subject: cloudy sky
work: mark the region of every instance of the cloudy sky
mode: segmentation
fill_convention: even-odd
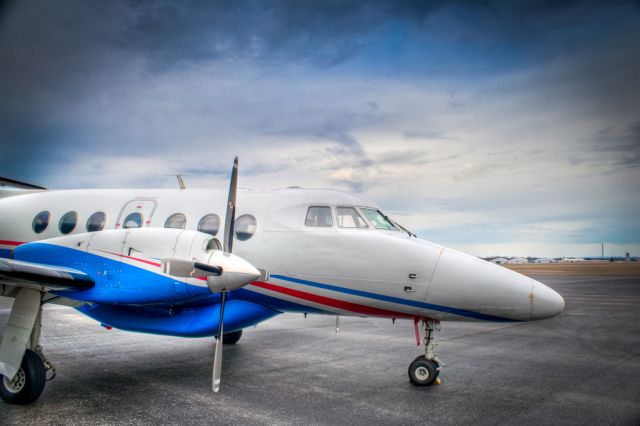
[[[343,189],[372,199],[421,237],[478,255],[598,256],[603,241],[607,255],[640,254],[640,1],[483,1],[456,2],[364,1],[77,1],[53,2],[0,2],[0,175],[53,188],[104,187],[176,187],[175,179],[166,175],[181,173],[190,187],[225,186],[233,155],[241,157],[241,186],[267,188],[294,185]]]

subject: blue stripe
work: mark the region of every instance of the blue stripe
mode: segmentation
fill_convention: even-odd
[[[239,299],[263,305],[280,312],[288,312],[316,314],[330,314],[329,312],[309,306],[265,295],[248,288],[241,288],[230,292],[231,295]]]
[[[510,319],[452,307],[410,300],[374,293],[342,287],[280,275],[272,274],[270,277],[295,283],[328,290],[378,300],[426,309],[438,311],[481,320],[503,322],[514,322],[515,320]]]
[[[9,258],[11,254],[12,250],[10,249],[0,249],[0,258]]]

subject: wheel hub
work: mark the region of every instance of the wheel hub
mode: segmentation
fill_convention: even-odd
[[[26,382],[26,376],[24,371],[21,367],[13,379],[14,380],[10,380],[5,376],[3,376],[3,384],[6,390],[12,393],[17,393],[21,391],[24,387]]]
[[[415,372],[415,376],[420,380],[427,380],[429,377],[429,372],[427,368],[425,367],[418,367]]]

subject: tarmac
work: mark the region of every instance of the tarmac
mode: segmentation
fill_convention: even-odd
[[[247,330],[238,344],[225,347],[221,393],[214,395],[211,390],[212,339],[185,339],[105,330],[99,324],[69,308],[52,306],[45,308],[42,341],[46,354],[57,367],[57,377],[48,383],[40,400],[29,406],[12,406],[0,402],[0,424],[233,424],[246,425],[313,424],[384,425],[449,424],[640,424],[640,278],[536,276],[564,296],[567,310],[555,318],[531,323],[442,323],[437,354],[448,365],[441,373],[441,385],[422,388],[411,385],[406,372],[411,361],[423,351],[416,344],[411,321],[340,317],[341,335],[335,334],[335,317],[285,314]],[[0,329],[5,326],[12,300],[0,298]]]

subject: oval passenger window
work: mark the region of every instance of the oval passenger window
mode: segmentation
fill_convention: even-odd
[[[257,226],[257,222],[254,216],[246,214],[237,218],[235,225],[235,232],[236,238],[241,241],[246,241],[254,235]]]
[[[32,227],[35,233],[42,233],[47,227],[49,223],[50,217],[50,213],[47,211],[42,211],[35,216],[32,223]]]
[[[126,217],[124,221],[123,227],[124,229],[137,228],[141,227],[143,222],[143,218],[141,214],[137,212],[133,212]]]
[[[75,211],[71,211],[64,214],[61,218],[59,222],[59,229],[62,234],[68,234],[72,232],[75,228],[77,223],[78,215]]]
[[[214,214],[207,214],[201,218],[198,224],[197,231],[205,233],[215,236],[219,229],[220,220],[218,216]]]
[[[168,218],[165,223],[165,228],[185,229],[186,223],[186,218],[184,214],[180,213],[175,213]]]
[[[94,232],[103,230],[105,226],[106,222],[106,214],[103,212],[96,212],[91,215],[87,221],[86,228],[88,232]]]

